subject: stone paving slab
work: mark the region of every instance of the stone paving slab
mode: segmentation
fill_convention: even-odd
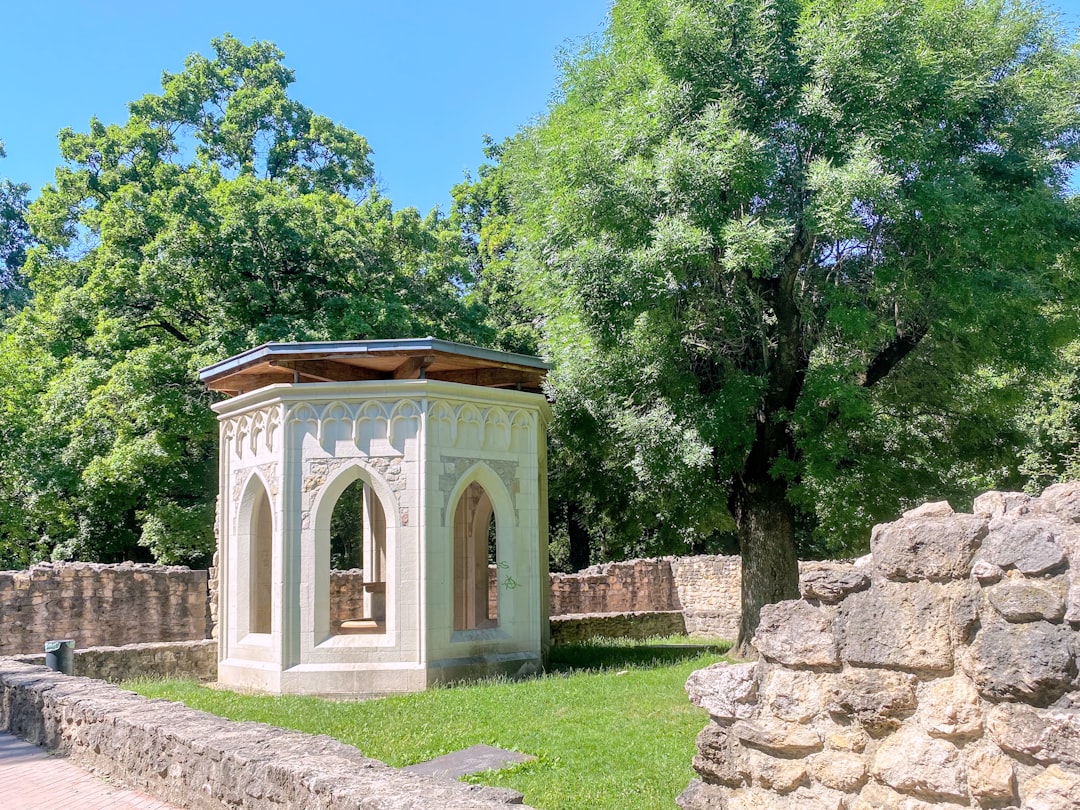
[[[69,810],[76,805],[81,810],[175,810],[172,806],[140,793],[115,786],[74,765],[62,757],[51,755],[43,748],[26,742],[8,732],[0,732],[0,806],[5,810]]]
[[[488,770],[498,770],[519,763],[531,761],[536,757],[517,752],[486,745],[476,745],[469,748],[449,753],[431,760],[405,767],[403,770],[428,776],[458,779],[463,776]]]

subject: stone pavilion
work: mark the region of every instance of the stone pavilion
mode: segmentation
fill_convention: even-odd
[[[213,406],[220,423],[220,487],[217,524],[219,543],[219,683],[273,693],[363,696],[424,690],[430,685],[499,674],[520,675],[540,670],[548,645],[546,426],[550,412],[540,388],[548,366],[536,358],[428,339],[265,344],[201,370],[203,382],[229,397]],[[331,573],[333,559],[361,560],[349,576]]]

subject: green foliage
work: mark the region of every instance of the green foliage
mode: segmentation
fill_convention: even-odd
[[[742,550],[790,542],[753,533],[749,516],[790,509],[804,555],[860,551],[870,525],[925,497],[965,500],[983,487],[1023,485],[1030,431],[1022,422],[1025,394],[1056,367],[1061,334],[1075,328],[1076,262],[1065,258],[1080,234],[1066,183],[1078,160],[1080,60],[1054,19],[1029,3],[758,0],[619,0],[605,38],[567,61],[560,95],[544,119],[520,133],[503,151],[499,175],[509,187],[517,221],[513,242],[522,286],[544,319],[544,346],[558,364],[549,382],[556,399],[555,460],[594,528],[594,543],[626,548],[643,535],[648,550],[670,551],[681,539],[695,549],[721,541],[739,515]],[[1058,411],[1043,431],[1044,442],[1059,445],[1052,477],[1069,465],[1065,446],[1076,438],[1071,411]]]
[[[0,180],[0,326],[15,311],[25,305],[28,295],[25,279],[22,274],[22,266],[25,261],[27,248],[32,244],[26,219],[29,185],[12,183],[7,177]],[[5,157],[4,143],[0,140],[0,158]]]
[[[206,563],[213,548],[213,508],[216,485],[216,426],[209,395],[197,381],[197,369],[262,342],[424,336],[481,341],[486,334],[460,292],[471,283],[470,268],[456,232],[437,212],[422,218],[414,209],[397,210],[373,188],[369,150],[363,138],[310,111],[286,95],[293,76],[270,43],[246,45],[228,36],[214,42],[214,58],[192,55],[182,73],[164,75],[161,93],[132,102],[127,123],[109,126],[93,119],[87,132],[62,131],[59,144],[65,161],[26,216],[40,244],[29,251],[24,267],[34,302],[7,323],[0,348],[0,564],[19,565],[46,556],[112,561],[127,558]]]
[[[553,651],[567,671],[527,681],[478,683],[377,700],[346,702],[303,697],[242,695],[178,681],[125,683],[148,697],[162,697],[235,720],[250,720],[331,736],[358,747],[363,753],[399,767],[477,744],[488,744],[534,755],[537,760],[497,772],[483,772],[468,781],[521,790],[529,806],[549,810],[667,808],[691,780],[694,739],[708,718],[686,700],[684,685],[690,672],[721,660],[715,647],[689,643],[687,638],[664,640],[678,645],[603,640]]]

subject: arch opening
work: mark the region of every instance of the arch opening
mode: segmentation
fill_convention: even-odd
[[[257,486],[258,491],[251,509],[249,541],[248,633],[270,634],[272,627],[272,584],[273,552],[272,513],[269,497],[261,482]]]
[[[479,483],[473,482],[465,490],[459,499],[454,515],[454,630],[471,630],[497,627],[499,611],[498,598],[498,558],[497,527],[493,504],[487,492]]]
[[[386,633],[386,519],[380,500],[363,478],[358,478],[343,490],[334,503],[329,525],[330,565],[329,588],[330,634]]]

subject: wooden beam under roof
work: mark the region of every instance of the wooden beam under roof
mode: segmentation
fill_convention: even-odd
[[[526,389],[539,390],[541,386],[541,377],[540,373],[508,368],[480,368],[474,369],[448,371],[428,372],[427,378],[488,387],[514,387],[519,386]]]
[[[385,375],[370,369],[332,360],[280,360],[276,359],[269,362],[271,366],[294,372],[309,381],[324,382],[357,381],[385,379]]]
[[[394,370],[392,375],[393,379],[419,379],[422,371],[428,368],[436,359],[434,355],[417,355],[411,356],[406,359]]]

